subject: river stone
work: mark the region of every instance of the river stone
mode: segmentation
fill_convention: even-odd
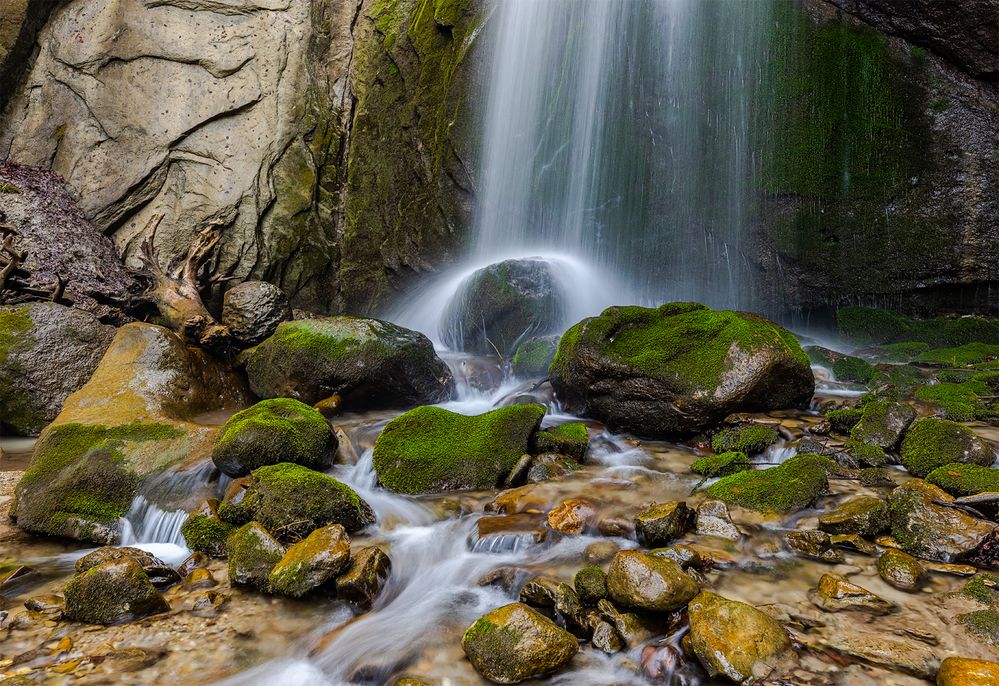
[[[300,401],[286,398],[277,398],[262,401],[232,416],[219,431],[212,450],[212,460],[217,468],[225,474],[234,477],[245,476],[258,467],[284,462],[290,462],[321,471],[330,467],[333,463],[338,443],[336,436],[321,413]]]
[[[195,418],[206,413],[225,412],[248,405],[249,394],[239,376],[201,351],[187,347],[177,335],[163,327],[134,322],[121,327],[88,383],[67,399],[58,418],[40,436],[30,465],[16,489],[16,523],[28,532],[68,537],[106,545],[118,543],[121,533],[121,522],[137,493],[140,482],[206,460],[217,427],[196,423]],[[185,504],[164,501],[156,503],[166,509],[177,509]]]
[[[906,429],[912,424],[916,417],[916,411],[909,405],[902,403],[895,403],[879,401],[873,401],[865,404],[860,420],[852,429],[850,433],[851,438],[860,442],[875,445],[887,451],[894,451],[898,446]]]
[[[600,621],[594,626],[591,642],[594,647],[606,654],[614,654],[620,652],[626,647],[613,625],[605,621]]]
[[[649,551],[649,554],[657,557],[662,557],[676,562],[682,569],[686,570],[690,568],[697,569],[706,569],[708,565],[697,550],[691,546],[682,544],[677,544],[664,548],[660,548]]]
[[[466,416],[437,407],[425,406],[410,411],[388,423],[375,442],[373,460],[379,480],[387,489],[399,493],[413,494],[454,490],[496,488],[529,449],[532,437],[546,411],[542,405],[510,405],[476,416]]]
[[[836,574],[826,573],[820,579],[816,588],[809,592],[809,598],[816,606],[828,612],[834,612],[846,610],[854,610],[866,612],[876,615],[883,615],[893,613],[899,608],[894,603],[883,599],[864,588],[848,581],[845,577]]]
[[[607,576],[607,586],[609,594],[614,601],[624,607],[647,611],[668,612],[680,609],[698,593],[698,584],[682,570],[678,564],[671,560],[635,551],[620,551],[612,560]]]
[[[607,575],[600,567],[590,566],[581,569],[574,575],[573,585],[581,602],[589,606],[595,606],[600,600],[608,597],[607,582]]]
[[[993,686],[999,683],[999,664],[983,660],[957,657],[948,657],[941,664],[936,677],[936,686]]]
[[[243,348],[248,348],[256,345],[273,335],[280,323],[292,319],[292,312],[288,300],[280,288],[269,283],[261,281],[246,281],[231,288],[224,294],[222,316],[222,323],[228,327],[236,342]]]
[[[229,538],[226,545],[228,558],[228,574],[231,584],[246,585],[261,590],[267,588],[270,570],[283,558],[285,551],[282,545],[262,526],[256,522],[250,522],[234,532]]]
[[[722,675],[740,683],[764,677],[772,671],[775,665],[791,648],[790,641],[782,626],[768,615],[749,605],[705,591],[698,594],[688,605],[690,625],[690,644],[697,658],[712,677]]]
[[[751,461],[748,456],[740,452],[726,452],[724,453],[704,456],[691,463],[690,468],[693,473],[710,478],[718,478],[752,469]]]
[[[894,587],[906,591],[914,591],[919,589],[926,571],[917,559],[899,550],[893,549],[886,549],[879,559],[877,567],[879,575],[885,582]]]
[[[351,411],[441,402],[449,398],[453,389],[453,380],[449,368],[436,354],[430,340],[422,334],[381,320],[347,316],[282,322],[272,336],[248,353],[246,369],[251,388],[260,398],[290,397],[311,405],[337,394],[342,398],[344,408]]]
[[[126,558],[132,559],[140,565],[152,584],[158,588],[170,586],[180,580],[180,574],[166,563],[146,551],[131,547],[101,547],[77,560],[75,567],[76,573],[81,574],[96,566]]]
[[[533,454],[554,453],[566,456],[577,461],[582,461],[588,448],[589,436],[585,424],[578,422],[569,422],[547,429],[536,431],[532,441],[532,450]]]
[[[352,534],[375,522],[372,508],[348,486],[328,475],[291,463],[281,463],[260,468],[252,472],[246,487],[220,505],[219,516],[228,523],[237,525],[256,520],[280,540],[290,542],[303,538],[318,528],[333,524],[341,524],[348,533]]]
[[[95,370],[114,337],[115,329],[102,323],[91,313],[50,302],[26,304],[18,307],[0,308],[0,425],[19,435],[37,435],[46,425],[57,417],[67,397],[83,387]]]
[[[635,530],[638,542],[648,548],[664,546],[681,537],[690,529],[694,514],[684,501],[670,501],[665,503],[652,505],[635,516]]]
[[[349,566],[336,580],[336,591],[337,597],[352,602],[361,607],[370,607],[378,595],[391,570],[391,560],[378,546],[366,546],[352,553]]]
[[[742,535],[737,526],[733,523],[728,509],[724,502],[717,500],[706,500],[697,506],[695,530],[696,534],[703,536],[710,536],[735,541],[740,539]]]
[[[338,524],[318,528],[303,540],[290,546],[282,558],[270,571],[267,588],[272,592],[293,597],[300,597],[330,581],[346,569],[350,562],[350,541],[344,528]]]
[[[192,550],[216,558],[225,557],[225,544],[228,537],[235,529],[233,525],[222,520],[218,515],[218,501],[214,499],[207,499],[201,503],[190,514],[181,526],[181,532],[187,546]]]
[[[601,599],[597,605],[598,613],[603,620],[614,626],[616,632],[628,649],[632,649],[648,641],[655,634],[638,615],[632,613],[619,611],[608,599]]]
[[[556,279],[550,262],[539,258],[508,260],[490,265],[475,272],[461,284],[442,315],[440,334],[443,341],[449,348],[485,355],[499,355],[506,357],[513,355],[519,344],[532,337],[558,333],[565,294]]]
[[[521,603],[512,603],[491,611],[472,624],[463,635],[462,648],[475,669],[485,678],[495,683],[510,684],[545,675],[557,670],[569,662],[579,649],[576,638],[533,609]]]
[[[995,452],[989,444],[969,428],[959,423],[937,418],[924,418],[913,423],[906,434],[900,450],[900,461],[914,476],[925,477],[936,468],[953,463],[973,464],[985,467],[991,466],[996,458]]]
[[[888,507],[886,502],[880,498],[869,496],[859,496],[843,503],[831,512],[819,516],[818,520],[820,529],[830,534],[838,535],[845,534],[857,534],[861,536],[873,536],[888,528]]]
[[[596,517],[596,511],[592,503],[584,499],[567,499],[546,514],[548,525],[553,529],[565,535],[576,536],[581,534],[593,525]]]
[[[764,452],[768,448],[779,440],[780,435],[777,429],[773,426],[758,424],[746,424],[723,429],[714,435],[711,440],[712,449],[718,454],[723,454],[729,452],[737,452],[749,455],[756,455]]]
[[[206,568],[196,568],[183,577],[182,582],[182,586],[187,590],[193,590],[211,588],[217,586],[218,583],[211,571]]]
[[[858,631],[854,625],[842,629],[820,630],[816,635],[819,644],[834,651],[892,671],[898,671],[927,680],[933,680],[940,662],[932,649],[912,639],[890,638],[883,632]]]
[[[951,503],[955,499],[942,490],[919,479],[912,479],[894,490],[889,497],[891,534],[903,551],[920,558],[944,562],[952,562],[978,558],[983,553],[991,561],[995,555],[991,551],[997,536],[997,527],[994,523],[976,518],[960,510],[933,502]]]
[[[557,590],[560,582],[552,578],[541,576],[536,576],[526,581],[519,594],[519,601],[532,606],[542,608],[550,608],[554,607]]]
[[[806,406],[815,388],[808,359],[793,334],[755,314],[727,311],[714,311],[695,303],[670,303],[654,309],[633,306],[608,308],[598,316],[583,320],[563,335],[550,370],[551,384],[568,412],[601,420],[614,429],[651,437],[689,436],[720,422],[727,414]]]
[[[76,576],[65,585],[63,592],[65,599],[65,615],[74,620],[96,624],[112,624],[127,621],[152,614],[169,611],[170,606],[153,585],[140,564],[130,557],[124,556],[118,559],[101,563]]]
[[[843,553],[834,547],[831,537],[828,533],[818,530],[796,530],[788,532],[785,536],[785,540],[792,549],[803,556],[822,561],[837,564],[844,561]]]

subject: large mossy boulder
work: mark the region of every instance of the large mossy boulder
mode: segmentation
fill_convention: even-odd
[[[68,396],[82,387],[93,373],[114,337],[115,327],[102,324],[93,314],[47,301],[0,309],[0,428],[22,435],[36,435],[50,422],[56,418]]]
[[[294,541],[305,537],[318,528],[338,523],[349,533],[356,532],[375,522],[373,510],[353,489],[330,476],[292,463],[280,463],[259,468],[252,473],[245,487],[219,506],[219,515],[222,520],[234,525],[257,521],[282,541]]]
[[[614,430],[655,437],[691,435],[721,421],[727,414],[806,406],[814,391],[814,380],[808,359],[794,335],[760,316],[742,312],[713,310],[696,303],[669,303],[658,308],[612,307],[573,326],[560,340],[558,352],[550,368],[550,377],[557,395],[569,412],[603,420]]]
[[[727,503],[763,512],[778,513],[789,513],[807,507],[828,488],[827,472],[835,464],[829,459],[815,454],[802,454],[791,458],[779,465],[768,469],[743,471],[725,477],[705,489],[709,496]]]
[[[98,624],[114,624],[169,610],[169,605],[152,583],[140,564],[129,556],[123,556],[115,560],[108,561],[90,568],[71,579],[63,589],[66,616],[77,621]]]
[[[262,401],[232,416],[220,430],[212,450],[212,461],[221,472],[234,477],[244,476],[259,467],[285,462],[290,462],[318,470],[324,470],[332,465],[337,447],[337,438],[324,417],[319,411],[299,401],[287,398],[276,398]]]
[[[16,489],[16,503],[12,511],[20,527],[30,532],[62,536],[108,545],[119,542],[120,526],[141,482],[169,470],[179,470],[203,464],[208,458],[216,428],[195,423],[194,418],[203,413],[229,410],[247,405],[248,393],[239,377],[200,351],[187,347],[177,335],[159,326],[135,323],[121,327],[87,385],[68,397],[59,416],[40,436],[30,465]]]
[[[503,261],[478,270],[462,283],[443,314],[440,331],[443,342],[453,349],[488,355],[498,352],[505,356],[513,355],[519,344],[530,338],[556,333],[561,321],[564,296],[549,261],[538,258]]]
[[[335,395],[340,396],[344,409],[357,410],[440,402],[449,398],[453,389],[453,380],[449,368],[436,354],[430,340],[422,334],[381,320],[348,316],[328,317],[280,323],[275,333],[248,354],[246,369],[252,390],[262,398],[291,397],[311,405]]]
[[[497,487],[524,454],[530,451],[531,441],[546,411],[541,405],[513,405],[475,416],[461,415],[438,407],[426,406],[409,411],[389,423],[376,440],[373,458],[379,481],[387,488],[395,492],[411,494]]]
[[[937,468],[952,463],[962,463],[990,467],[997,457],[991,446],[971,429],[956,422],[932,417],[918,420],[911,425],[903,440],[900,452],[900,462],[915,476],[924,477]]]
[[[551,673],[568,663],[578,650],[578,641],[574,636],[535,610],[521,603],[513,603],[491,611],[472,624],[462,636],[462,648],[472,665],[484,678],[495,683],[512,684]]]
[[[688,605],[690,625],[690,644],[694,653],[711,677],[724,676],[739,684],[766,677],[774,668],[782,656],[790,654],[791,642],[783,627],[768,615],[749,605],[705,591],[698,594]]]

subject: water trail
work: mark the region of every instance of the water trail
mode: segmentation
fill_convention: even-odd
[[[180,529],[189,514],[184,510],[165,510],[150,502],[142,495],[135,497],[129,510],[126,514],[122,526],[122,545],[128,545],[148,543],[165,543],[187,548]]]

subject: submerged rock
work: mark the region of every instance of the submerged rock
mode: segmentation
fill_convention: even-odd
[[[788,532],[785,537],[786,542],[795,551],[806,557],[832,563],[840,563],[844,561],[843,553],[834,547],[834,543],[828,533],[818,530],[799,530]]]
[[[88,569],[70,580],[64,588],[65,604],[64,611],[67,617],[84,622],[98,624],[114,624],[169,610],[169,605],[151,582],[139,563],[131,557],[123,556],[116,560],[104,562]]]
[[[999,610],[991,608],[966,613],[958,616],[957,620],[967,632],[985,644],[992,646],[999,646]]]
[[[936,686],[993,686],[999,683],[999,664],[983,660],[957,657],[948,657],[941,664],[936,679]]]
[[[220,505],[219,515],[226,522],[236,525],[255,520],[274,533],[280,540],[291,541],[305,537],[318,528],[338,523],[349,533],[354,533],[375,522],[374,514],[367,502],[360,498],[353,489],[328,475],[291,463],[281,463],[259,468],[253,472],[245,489]]]
[[[531,338],[518,345],[511,359],[511,365],[514,373],[519,377],[546,376],[551,362],[556,354],[559,339],[557,335]]]
[[[553,529],[565,535],[574,536],[580,535],[587,529],[592,527],[596,517],[596,511],[592,503],[584,499],[574,499],[565,500],[555,508],[548,512],[547,517],[548,525]]]
[[[280,288],[269,283],[261,281],[246,281],[227,290],[223,299],[222,322],[230,331],[236,342],[242,347],[247,348],[259,344],[274,333],[281,322],[292,319],[292,311],[288,300]]]
[[[699,504],[696,511],[696,517],[695,530],[698,535],[715,537],[735,541],[740,539],[742,534],[732,520],[728,509],[724,502],[716,500],[708,500]]]
[[[813,395],[814,381],[807,357],[792,334],[762,317],[742,312],[714,311],[695,303],[671,303],[655,309],[633,306],[608,308],[600,316],[582,320],[563,336],[549,373],[556,393],[568,411],[604,421],[613,429],[652,437],[690,435],[705,429],[732,413],[804,406]]]
[[[553,453],[564,455],[576,461],[582,461],[589,445],[589,436],[585,424],[578,422],[570,422],[547,429],[537,431],[534,435],[532,445],[534,454]]]
[[[765,512],[784,513],[799,510],[809,505],[828,488],[827,471],[833,463],[830,459],[815,455],[798,455],[775,467],[761,470],[744,471],[723,478],[706,489],[709,496],[727,503]]]
[[[391,560],[378,546],[366,546],[352,553],[349,566],[336,580],[336,591],[337,597],[352,602],[361,607],[369,607],[377,597],[391,570]]]
[[[427,406],[414,409],[389,422],[377,439],[374,448],[373,462],[380,482],[388,489],[400,493],[423,493],[465,489],[497,487],[525,453],[529,452],[531,440],[545,413],[545,407],[538,405],[513,405],[475,416],[466,416],[437,407]]]
[[[727,599],[710,592],[700,592],[688,605],[690,624],[690,643],[694,653],[711,677],[723,675],[736,682],[741,683],[764,677],[772,671],[782,656],[789,653],[791,644],[787,634],[779,623],[766,614],[747,604]]]
[[[353,411],[384,407],[403,407],[416,404],[440,402],[449,398],[454,387],[450,369],[436,354],[430,340],[422,334],[381,320],[346,316],[283,322],[271,337],[249,352],[246,369],[252,390],[262,398],[291,397],[311,405],[334,395],[341,396],[345,408]]]
[[[940,662],[932,649],[916,641],[888,637],[881,633],[858,631],[854,628],[824,631],[817,636],[819,645],[849,657],[855,658],[875,666],[912,675],[925,680],[933,679]]]
[[[902,438],[903,434],[916,417],[916,411],[909,405],[902,403],[895,403],[879,401],[872,401],[865,405],[859,422],[852,428],[850,435],[854,440],[864,443],[875,445],[887,451],[894,451],[898,446]]]
[[[809,597],[815,605],[824,610],[830,612],[846,610],[856,610],[878,615],[890,614],[898,609],[894,603],[883,599],[866,589],[850,582],[844,577],[840,575],[827,573],[821,577],[816,588],[809,593]]]
[[[463,282],[443,313],[440,333],[443,341],[449,348],[486,355],[498,354],[505,357],[514,353],[518,344],[530,337],[556,333],[561,320],[563,293],[553,273],[551,263],[541,258],[502,261],[479,270]]]
[[[485,678],[495,683],[508,684],[542,676],[555,671],[569,662],[578,650],[577,638],[523,603],[512,603],[489,612],[470,626],[462,637],[462,648],[475,669]]]
[[[303,540],[290,546],[281,559],[271,570],[268,579],[268,589],[273,592],[294,597],[299,597],[327,583],[346,569],[350,562],[350,541],[343,527],[336,524],[317,529]]]
[[[694,513],[684,501],[671,501],[666,503],[656,504],[637,514],[635,518],[635,530],[638,541],[641,545],[650,548],[664,546],[681,537],[689,530],[693,522]]]
[[[906,434],[900,450],[900,462],[914,475],[924,477],[936,468],[952,463],[976,464],[985,467],[991,466],[996,458],[995,452],[988,443],[969,428],[959,423],[937,418],[924,418],[913,423]]]
[[[635,551],[623,551],[616,554],[611,563],[607,576],[607,589],[614,602],[628,608],[659,612],[668,612],[681,609],[699,592],[698,584],[672,560]]]
[[[270,570],[283,558],[285,551],[283,547],[266,529],[256,522],[250,522],[233,533],[228,540],[226,545],[229,562],[228,571],[230,582],[234,584],[245,585],[261,590],[268,588]]]
[[[320,412],[296,400],[285,398],[276,398],[262,401],[232,416],[221,428],[213,446],[212,460],[218,469],[229,476],[245,476],[258,467],[285,462],[295,463],[315,470],[324,470],[332,465],[338,441],[326,420]]]
[[[861,536],[873,536],[888,528],[888,504],[880,498],[869,496],[860,496],[849,500],[843,503],[834,510],[819,517],[819,528],[830,534],[857,534]]]

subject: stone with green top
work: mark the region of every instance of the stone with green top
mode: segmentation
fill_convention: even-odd
[[[338,524],[318,528],[304,539],[288,547],[280,561],[271,569],[268,579],[268,588],[271,592],[292,597],[300,597],[326,584],[348,568],[350,561],[350,540],[344,528]]]
[[[855,534],[868,537],[876,535],[888,527],[888,505],[883,499],[872,496],[859,496],[843,502],[833,511],[820,515],[818,521],[820,529],[830,534]]]
[[[952,463],[936,468],[926,476],[926,481],[942,489],[952,496],[959,497],[974,495],[981,493],[999,493],[999,469],[972,464]]]
[[[907,404],[882,401],[871,401],[864,405],[863,412],[859,421],[851,430],[850,435],[852,439],[864,443],[875,445],[886,451],[894,451],[898,446],[904,433],[916,418],[916,410]]]
[[[226,545],[228,560],[228,576],[232,584],[249,586],[259,590],[267,589],[271,570],[278,564],[285,554],[285,548],[259,523],[254,521],[246,524],[234,532],[229,538]]]
[[[130,557],[125,556],[106,562],[89,569],[71,579],[63,589],[66,616],[73,620],[95,624],[113,624],[132,620],[152,614],[169,611],[170,606],[151,582],[140,564]]]
[[[681,609],[699,592],[698,583],[691,577],[673,560],[636,551],[620,551],[612,560],[607,575],[607,588],[610,596],[616,604],[631,609],[654,612],[670,612]]]
[[[719,478],[751,469],[752,464],[748,456],[741,452],[725,452],[720,454],[704,456],[694,461],[691,465],[691,472],[710,478]]]
[[[535,432],[532,443],[532,450],[533,454],[552,453],[558,453],[577,461],[582,461],[584,457],[589,444],[589,436],[585,424],[578,422],[571,422]]]
[[[755,455],[763,452],[778,441],[780,436],[775,427],[759,424],[748,424],[723,429],[713,436],[711,442],[712,448],[716,453],[739,452],[749,455]]]
[[[955,499],[941,489],[920,479],[913,479],[893,490],[888,499],[892,535],[903,551],[920,558],[944,562],[951,562],[982,558],[984,562],[994,563],[995,553],[991,552],[999,530],[994,523],[977,518],[961,510],[948,506]]]
[[[530,338],[519,345],[510,360],[513,373],[520,377],[543,377],[547,375],[550,364],[556,354],[559,336],[554,335]]]
[[[833,460],[815,454],[802,454],[791,458],[779,465],[768,469],[745,471],[725,477],[708,487],[706,491],[709,496],[731,505],[737,505],[762,512],[787,513],[805,508],[826,491],[828,485],[827,472],[834,467]]]
[[[665,503],[655,504],[635,515],[635,529],[638,542],[643,546],[650,548],[666,546],[682,536],[690,529],[693,522],[694,512],[684,501],[670,501]]]
[[[961,424],[948,420],[930,417],[918,420],[912,424],[905,436],[900,451],[900,462],[914,475],[924,477],[937,468],[952,463],[970,464],[985,467],[991,466],[997,457],[991,446],[971,429]]]

